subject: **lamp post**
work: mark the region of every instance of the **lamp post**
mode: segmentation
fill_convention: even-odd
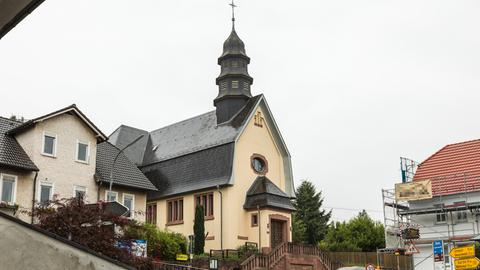
[[[124,152],[123,151],[135,143],[139,140],[144,137],[144,134],[143,134],[139,136],[131,142],[121,149],[120,150],[115,157],[113,162],[112,165],[110,173],[110,178],[109,188],[110,192],[112,190],[113,178],[113,173],[116,162],[120,154]]]

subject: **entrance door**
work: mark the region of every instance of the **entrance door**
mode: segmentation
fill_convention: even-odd
[[[285,229],[286,223],[285,221],[281,220],[272,219],[271,222],[271,227],[270,231],[271,237],[271,247],[272,249],[279,245],[280,244],[286,241]]]

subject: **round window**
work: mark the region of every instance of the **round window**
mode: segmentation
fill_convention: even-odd
[[[256,157],[252,159],[253,165],[252,163],[254,170],[258,173],[264,173],[266,168],[266,165],[264,160],[258,157]]]

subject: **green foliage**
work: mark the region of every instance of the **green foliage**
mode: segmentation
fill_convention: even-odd
[[[247,243],[245,244],[240,246],[236,249],[239,251],[239,256],[240,258],[244,258],[248,257],[253,254],[258,253],[258,248],[256,245],[248,244]]]
[[[203,254],[204,252],[205,240],[205,236],[204,215],[204,207],[200,204],[196,206],[195,213],[195,217],[193,230],[194,232],[194,254]]]
[[[148,223],[144,224],[137,224],[139,223],[129,226],[127,230],[125,230],[125,237],[132,239],[142,239],[147,240],[147,255],[150,257],[159,258],[163,260],[175,260],[176,254],[181,253],[186,253],[187,239],[181,234],[172,232],[159,230],[156,226]]]
[[[292,213],[292,239],[293,243],[298,243],[296,244],[305,243],[306,241],[306,229],[305,225],[302,220],[297,217],[296,213]]]
[[[331,211],[327,212],[321,209],[323,202],[321,191],[317,193],[315,186],[310,181],[303,181],[296,192],[296,200],[294,203],[296,210],[296,225],[295,222],[293,230],[297,231],[297,235],[294,237],[299,241],[304,241],[309,244],[315,245],[323,239],[327,233],[328,225],[331,215]],[[301,223],[303,223],[305,230],[302,237],[301,235],[303,230]]]
[[[337,222],[330,225],[325,240],[320,243],[321,247],[330,251],[361,251],[365,252],[374,251],[378,248],[383,248],[385,244],[384,228],[382,224],[371,219],[365,211],[362,211],[354,218],[347,222]]]

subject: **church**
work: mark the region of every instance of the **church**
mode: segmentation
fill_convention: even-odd
[[[291,214],[294,209],[291,200],[294,196],[294,185],[290,153],[277,125],[264,95],[252,95],[253,78],[248,73],[249,58],[246,53],[245,45],[236,32],[233,18],[232,30],[223,45],[223,52],[218,59],[221,74],[215,79],[218,86],[218,96],[212,101],[215,109],[177,123],[151,131],[147,131],[128,126],[122,125],[115,130],[109,138],[109,142],[121,149],[143,134],[140,140],[126,149],[125,154],[145,175],[158,190],[148,191],[147,196],[146,220],[159,228],[180,233],[186,236],[192,235],[196,205],[201,204],[205,210],[205,250],[216,249],[234,249],[247,243],[254,243],[262,250],[267,251],[279,244],[291,240]]]

